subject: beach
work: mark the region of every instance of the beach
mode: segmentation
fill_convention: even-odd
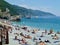
[[[58,33],[52,31],[50,34],[50,31],[46,30],[48,31],[44,30],[40,30],[36,28],[33,28],[29,26],[22,26],[16,25],[12,25],[12,31],[9,31],[9,44],[7,45],[43,45],[43,44],[46,45],[60,45],[60,35],[59,37],[60,34],[56,34]],[[41,44],[40,43],[44,42],[45,43]],[[49,33],[49,34],[48,35],[48,33]],[[55,37],[57,38],[54,38]]]
[[[60,32],[59,31],[55,32],[56,31],[52,28],[48,29],[50,30],[46,29],[41,29],[33,26],[29,26],[25,24],[21,25],[17,23],[13,23],[9,21],[5,21],[7,20],[3,21],[3,19],[0,23],[2,25],[4,25],[8,27],[12,27],[11,28],[6,30],[8,30],[9,42],[9,44],[7,45],[60,45]],[[4,41],[3,44],[4,45],[5,45]],[[29,18],[29,20],[30,20],[30,19]]]

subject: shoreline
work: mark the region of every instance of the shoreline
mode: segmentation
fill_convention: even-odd
[[[38,27],[34,26],[36,27],[27,25],[19,24],[13,23],[13,25],[25,26],[32,28],[40,29],[41,30],[45,30],[46,29],[48,31],[51,29],[53,29],[54,32],[58,32],[59,31],[60,33],[60,30],[58,30],[53,28],[42,28]]]

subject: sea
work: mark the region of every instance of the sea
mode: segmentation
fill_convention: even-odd
[[[46,30],[44,29],[48,30],[53,29],[55,31],[60,31],[60,17],[40,17],[38,18],[28,18],[30,19],[26,18],[21,18],[21,21],[17,22],[14,22],[14,24],[20,25],[34,27],[32,28],[37,28],[42,30]]]

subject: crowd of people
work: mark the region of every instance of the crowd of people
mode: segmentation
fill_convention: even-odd
[[[46,35],[51,37],[51,39],[55,41],[55,40],[59,40],[60,37],[57,35],[58,33],[57,34],[52,30],[54,29],[50,29],[50,31],[46,30],[46,29],[43,31],[36,29],[29,30],[28,27],[22,26],[24,27],[15,26],[15,30],[17,31],[21,31],[19,33],[17,32],[14,33],[15,37],[14,35],[14,40],[16,40],[20,43],[18,44],[25,45],[31,45],[30,43],[29,44],[30,39],[33,43],[34,42],[34,44],[31,44],[34,45],[47,45],[48,43],[51,44],[52,42],[49,38],[44,40],[43,42],[42,38],[46,37]],[[40,33],[37,35],[35,34]],[[12,30],[11,33],[13,33]],[[59,33],[59,35],[60,35],[60,34]],[[19,38],[18,39],[18,37],[19,37]],[[54,43],[54,42],[53,41],[53,43]]]

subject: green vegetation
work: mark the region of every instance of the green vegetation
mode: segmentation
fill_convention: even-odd
[[[3,0],[1,0],[0,3],[0,8],[2,11],[2,12],[6,11],[6,7],[7,8],[10,10],[10,14],[13,15],[17,15],[18,14],[13,7],[13,5],[12,5],[7,2]]]

